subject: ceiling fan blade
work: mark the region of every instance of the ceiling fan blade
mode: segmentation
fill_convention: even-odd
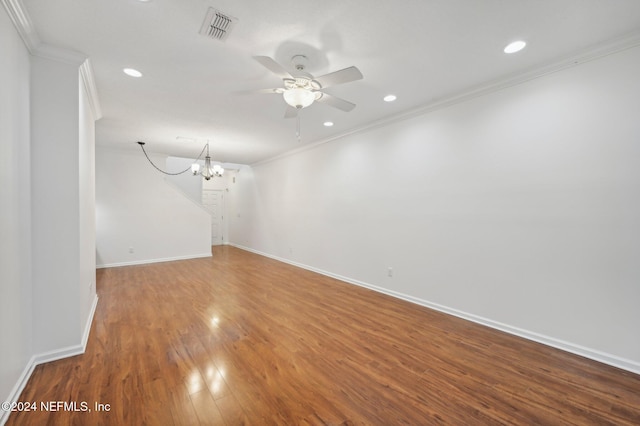
[[[284,92],[284,88],[271,88],[267,89],[260,89],[253,91],[253,93],[268,94],[281,94]]]
[[[254,56],[253,58],[262,65],[282,79],[289,78],[293,78],[289,72],[283,67],[270,57],[264,56]]]
[[[287,106],[287,108],[285,111],[284,119],[285,118],[294,118],[298,116],[298,109],[295,108],[290,106]]]
[[[319,83],[323,89],[324,88],[357,80],[364,78],[362,74],[356,66],[352,66],[347,68],[330,73],[315,78],[313,79]]]
[[[242,90],[231,92],[233,93],[241,95],[267,94],[282,94],[285,89],[283,88],[271,88],[267,89],[258,89]]]
[[[330,95],[326,93],[322,93],[322,96],[317,99],[317,101],[331,106],[346,112],[348,112],[354,109],[356,105],[352,103],[337,97]]]

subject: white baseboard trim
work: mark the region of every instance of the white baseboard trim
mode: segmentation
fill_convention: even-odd
[[[98,298],[97,293],[94,297],[90,311],[86,322],[81,344],[83,349],[83,353],[85,352],[93,321],[99,298]]]
[[[266,253],[241,245],[230,243],[231,246],[282,262],[349,283],[432,309],[470,321],[555,348],[596,361],[622,369],[640,375],[640,363],[579,345],[502,323],[435,303],[356,280],[283,258]]]
[[[6,402],[12,403],[17,402],[19,397],[27,383],[37,364],[35,362],[35,355],[28,362],[9,395]],[[11,413],[10,411],[0,410],[0,425],[4,426],[9,417]]]
[[[118,262],[106,264],[102,264],[96,265],[97,269],[126,266],[140,265],[147,264],[172,261],[194,259],[199,258],[212,257],[211,251],[207,253],[205,253],[190,255],[180,256],[164,258],[159,258],[140,260],[124,262]]]
[[[17,402],[28,381],[37,365],[65,358],[82,354],[85,352],[91,327],[98,301],[98,298],[96,294],[90,312],[88,316],[81,342],[80,344],[46,352],[45,353],[33,355],[27,364],[10,393],[6,402]],[[9,411],[0,410],[0,425],[4,426],[10,415]]]

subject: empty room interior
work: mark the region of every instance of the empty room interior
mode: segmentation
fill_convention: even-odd
[[[640,424],[640,3],[635,0],[329,1],[185,0],[2,0],[0,11],[0,326],[0,425],[80,424],[221,425]]]

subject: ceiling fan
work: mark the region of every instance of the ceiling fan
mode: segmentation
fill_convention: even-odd
[[[291,73],[273,59],[266,56],[254,56],[255,60],[282,79],[284,87],[260,90],[259,93],[271,93],[282,94],[288,107],[285,113],[285,118],[297,117],[298,110],[309,106],[315,101],[320,102],[347,112],[355,108],[355,104],[322,91],[329,87],[358,80],[363,78],[362,73],[354,66],[333,72],[317,77],[313,76],[305,71],[308,60],[305,55],[294,55],[291,60],[295,70]]]

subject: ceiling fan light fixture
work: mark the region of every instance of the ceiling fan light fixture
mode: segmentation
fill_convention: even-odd
[[[291,106],[298,109],[304,108],[310,106],[316,99],[315,93],[309,90],[301,88],[292,88],[284,91],[283,96],[286,103]]]

